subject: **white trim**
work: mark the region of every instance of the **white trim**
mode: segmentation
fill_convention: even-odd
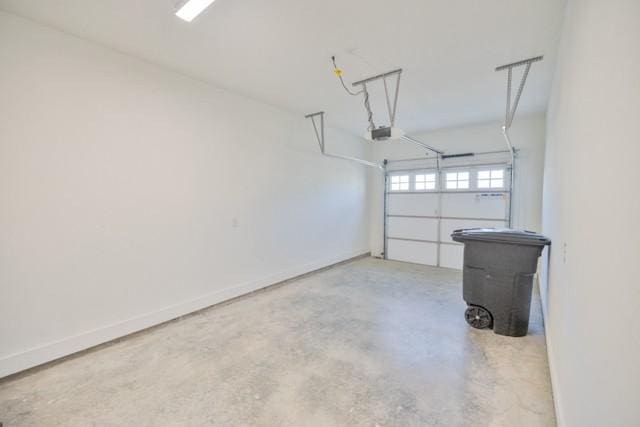
[[[0,358],[0,378],[25,370],[127,335],[191,313],[268,286],[368,253],[367,249],[363,249],[312,262],[271,275],[257,281],[232,286],[216,291],[154,311],[68,337],[36,347]]]
[[[556,421],[556,424],[558,427],[562,427],[566,426],[564,419],[562,408],[561,399],[559,391],[558,382],[557,370],[555,369],[552,346],[551,347],[547,332],[545,327],[545,337],[547,349],[547,356],[550,374],[552,394],[554,405]]]
[[[554,352],[549,338],[550,336],[547,329],[548,321],[548,308],[544,301],[547,301],[547,289],[543,290],[540,281],[540,276],[536,275],[538,285],[540,300],[547,353],[547,359],[549,370],[556,421],[556,426],[561,427],[567,426],[564,419],[562,408],[557,371],[554,364]]]

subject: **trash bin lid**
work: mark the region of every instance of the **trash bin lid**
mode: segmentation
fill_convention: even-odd
[[[456,230],[450,235],[454,241],[463,242],[471,240],[476,241],[484,241],[500,243],[516,244],[534,246],[543,246],[551,244],[551,240],[540,234],[531,231],[502,228],[475,228],[471,229],[462,229]]]

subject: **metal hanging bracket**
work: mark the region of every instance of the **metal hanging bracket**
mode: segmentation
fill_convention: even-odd
[[[363,95],[365,108],[368,118],[369,125],[364,138],[370,141],[402,140],[419,146],[428,150],[437,156],[441,156],[443,152],[429,145],[424,143],[413,137],[404,133],[401,129],[395,127],[401,77],[404,69],[399,68],[388,72],[372,76],[352,83],[353,87],[360,88],[354,91],[348,88],[342,76],[343,70],[337,66],[335,56],[331,57],[334,67],[334,72],[345,90],[349,95],[354,96]],[[370,101],[369,85],[382,80],[384,90],[389,123],[389,126],[376,126],[373,119],[373,114]],[[395,91],[391,94],[388,80],[392,80],[395,77]]]
[[[531,67],[532,63],[543,60],[543,55],[534,57],[500,66],[495,69],[496,72],[504,70],[508,70],[507,79],[507,93],[505,119],[502,131],[512,157],[512,163],[515,156],[515,150],[512,145],[508,132],[511,126],[516,113],[523,90]],[[525,66],[523,74],[515,96],[512,103],[512,87],[513,69],[521,66]]]
[[[384,171],[385,169],[383,165],[378,163],[372,162],[366,160],[353,157],[334,154],[327,153],[325,147],[325,139],[324,112],[322,111],[306,115],[304,117],[311,120],[320,150],[322,155],[334,158],[351,161]],[[318,119],[319,123],[315,120]]]
[[[509,134],[509,130],[512,124],[532,63],[543,60],[543,56],[537,56],[523,60],[500,66],[495,69],[496,72],[504,70],[507,70],[507,93],[505,119],[502,131],[504,137],[508,148],[511,159],[510,176],[510,180],[512,187],[511,193],[509,199],[509,205],[508,226],[511,227],[513,220],[513,198],[514,196],[513,187],[515,183],[515,160],[517,152],[513,146]],[[512,104],[512,88],[513,68],[525,66],[523,74],[514,99]]]
[[[402,69],[398,69],[380,74],[352,83],[352,87],[360,87],[365,99],[365,107],[367,111],[369,123],[369,129],[372,133],[373,139],[376,139],[391,136],[391,131],[395,126],[395,122]],[[367,88],[367,84],[372,83],[381,79],[384,87],[389,122],[389,126],[377,128],[373,121],[373,115],[369,101],[369,93]],[[387,79],[394,77],[396,78],[395,86],[395,90],[392,97],[389,91]],[[379,136],[375,137],[377,133]]]

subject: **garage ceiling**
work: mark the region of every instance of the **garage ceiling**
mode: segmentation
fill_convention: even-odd
[[[565,0],[321,0],[218,0],[191,24],[174,16],[176,0],[0,0],[1,9],[54,27],[299,114],[326,110],[328,124],[359,134],[363,133],[367,123],[361,99],[347,96],[332,73],[330,56],[335,53],[348,81],[352,81],[380,72],[399,67],[404,68],[398,111],[398,125],[409,132],[415,132],[503,118],[505,75],[493,72],[495,66],[544,53],[546,61],[534,64],[518,114],[540,112],[546,110]],[[374,98],[374,110],[384,112],[384,107],[377,92]]]

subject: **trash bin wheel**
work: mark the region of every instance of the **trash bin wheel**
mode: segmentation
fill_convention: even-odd
[[[484,329],[490,327],[492,324],[492,317],[489,311],[480,306],[470,305],[465,312],[465,318],[468,324],[474,328],[479,329]]]

